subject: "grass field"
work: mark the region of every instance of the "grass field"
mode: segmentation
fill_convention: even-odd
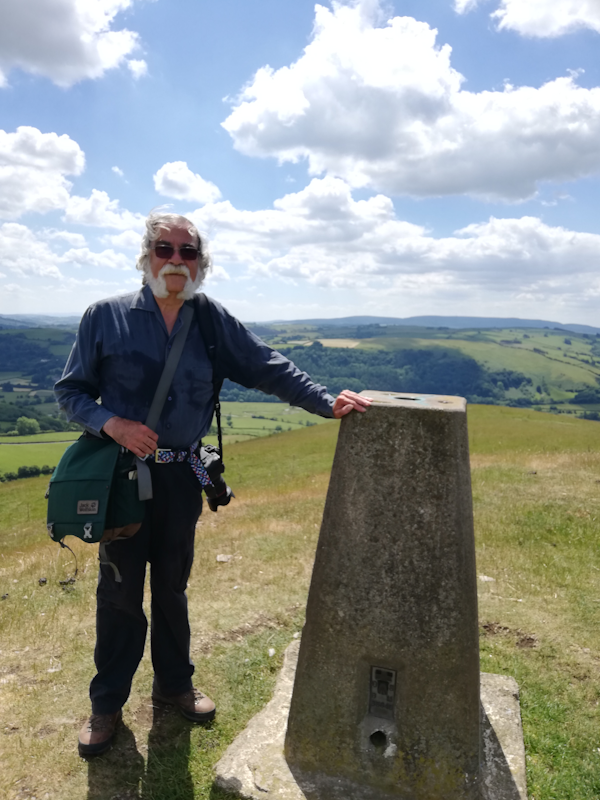
[[[325,423],[329,421],[303,410],[280,403],[248,403],[222,402],[222,421],[224,446],[285,431],[296,430],[312,425]],[[22,437],[0,436],[0,473],[15,472],[21,466],[29,466],[56,465],[70,442],[78,438],[79,432],[54,432]],[[217,444],[217,435],[206,437],[205,442]]]
[[[0,472],[16,472],[20,466],[56,466],[65,450],[71,442],[61,443],[44,443],[16,445],[12,444],[0,444]]]
[[[0,435],[0,444],[24,444],[37,443],[66,442],[73,441],[79,437],[80,432],[72,431],[53,432],[46,432],[28,436],[4,436]]]
[[[228,448],[227,475],[237,497],[225,510],[204,514],[198,526],[195,563],[188,590],[198,682],[219,703],[217,721],[205,728],[191,726],[172,713],[160,713],[150,705],[152,671],[148,654],[138,671],[115,746],[108,755],[87,763],[76,754],[77,731],[87,712],[87,684],[92,676],[96,556],[92,547],[75,542],[80,572],[76,584],[64,588],[58,583],[73,573],[72,557],[46,538],[42,478],[0,485],[0,596],[9,595],[0,602],[0,699],[3,733],[0,737],[0,798],[60,800],[230,800],[212,785],[212,767],[230,741],[270,696],[284,649],[302,624],[304,606],[338,426],[338,422],[240,443]],[[511,409],[471,406],[469,412],[478,573],[489,580],[478,582],[482,670],[515,676],[520,686],[530,800],[597,800],[600,796],[600,556],[597,545],[600,514],[600,426],[595,423]],[[233,556],[227,564],[215,561],[218,553]]]
[[[73,341],[76,328],[76,325],[73,330],[49,327],[42,328],[8,329],[0,331],[0,335],[5,335],[12,336],[17,335],[32,340],[47,342],[63,342],[67,340]]]

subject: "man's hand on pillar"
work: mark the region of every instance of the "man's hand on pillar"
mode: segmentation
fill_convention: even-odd
[[[334,418],[338,419],[344,416],[354,409],[360,412],[365,412],[372,402],[371,398],[366,397],[349,390],[343,390],[334,401],[333,410],[333,414]]]
[[[104,424],[103,429],[110,437],[137,456],[141,457],[151,454],[157,447],[158,435],[143,423],[113,416]]]

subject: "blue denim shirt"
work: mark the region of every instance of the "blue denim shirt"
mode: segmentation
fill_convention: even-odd
[[[88,308],[82,318],[77,336],[62,376],[54,387],[58,402],[70,420],[79,423],[92,432],[99,433],[108,419],[115,415],[127,419],[145,422],[169,350],[182,322],[179,316],[170,335],[150,287],[144,286],[138,292],[99,301]],[[221,375],[248,388],[256,388],[289,403],[325,417],[332,417],[333,399],[324,387],[314,383],[289,360],[263,342],[215,301],[210,298],[217,345],[218,368]],[[213,414],[212,369],[197,322],[194,317],[157,429],[159,447],[181,450],[207,434]]]

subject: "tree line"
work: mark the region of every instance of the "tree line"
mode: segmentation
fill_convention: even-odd
[[[494,371],[488,370],[471,357],[453,349],[435,346],[422,349],[377,350],[373,351],[344,348],[326,348],[318,341],[307,347],[301,346],[281,348],[281,352],[293,361],[298,368],[308,373],[315,382],[325,385],[334,396],[344,389],[360,392],[366,389],[408,393],[443,394],[465,396],[469,402],[512,404],[504,398],[507,389],[531,386],[532,380],[521,372],[505,369]],[[223,400],[252,401],[266,400],[265,395],[258,391],[245,389],[225,380],[221,396]],[[527,398],[511,401],[515,405],[531,404]]]

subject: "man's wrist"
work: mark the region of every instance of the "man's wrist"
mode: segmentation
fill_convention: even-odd
[[[105,433],[110,436],[111,434],[111,428],[114,432],[114,425],[121,419],[117,415],[113,415],[108,419],[104,423],[101,430]]]

